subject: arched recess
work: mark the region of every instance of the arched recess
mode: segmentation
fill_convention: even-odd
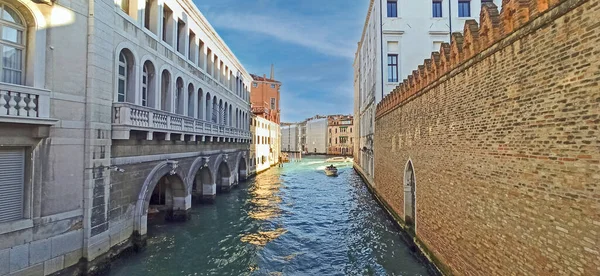
[[[228,163],[228,154],[221,154],[215,161],[215,165],[216,167],[214,171],[214,178],[216,186],[217,191],[228,192],[231,188],[231,184],[234,182],[231,180],[232,176],[230,166]]]
[[[188,183],[193,183],[189,188],[188,186],[189,191],[194,197],[197,202],[199,197],[204,201],[210,202],[214,200],[216,193],[216,188],[214,175],[214,171],[210,166],[209,157],[198,157],[192,164],[188,173],[187,180],[188,178]]]
[[[177,162],[171,161],[164,161],[155,166],[152,171],[148,174],[138,195],[134,213],[134,230],[143,238],[147,232],[148,215],[151,201],[154,203],[165,203],[163,204],[153,204],[153,212],[157,209],[162,209],[167,219],[174,220],[187,220],[188,216],[188,211],[191,206],[191,196],[185,180],[185,174],[179,166]],[[161,199],[160,191],[164,191],[164,197]]]
[[[233,116],[232,107],[230,104],[229,107],[228,112],[229,110],[228,119],[229,119],[228,126],[231,127],[233,126],[233,121],[232,114]]]
[[[223,113],[223,123],[221,124],[226,125],[227,125],[228,120],[229,106],[227,102],[224,102]]]
[[[164,111],[172,111],[172,101],[170,96],[171,94],[171,74],[167,69],[163,69],[161,73],[161,83],[160,88],[161,86],[160,101],[160,109]]]
[[[197,118],[203,121],[205,112],[204,95],[202,88],[199,88],[197,94],[198,107],[197,112]]]
[[[211,121],[212,113],[212,100],[211,95],[208,91],[206,94],[205,101],[206,101],[205,108],[205,112],[206,112],[204,120],[209,122]]]
[[[211,122],[217,124],[218,122],[219,107],[217,97],[213,95],[212,106]]]
[[[196,95],[194,87],[195,86],[191,83],[189,83],[188,88],[188,94],[187,98],[188,104],[188,109],[187,116],[191,117],[195,117],[196,111],[195,112]]]
[[[156,95],[157,80],[156,79],[156,70],[154,65],[151,60],[146,60],[143,65],[142,71],[141,92],[141,105],[150,107],[155,108],[157,107],[156,102],[157,102]]]
[[[184,101],[185,103],[183,92],[184,86],[184,82],[182,78],[178,77],[176,81],[176,84],[174,97],[175,111],[174,113],[182,115],[184,115]]]
[[[218,115],[217,122],[219,125],[223,125],[224,123],[224,110],[223,101],[224,100],[220,99],[218,105]]]
[[[410,158],[405,167],[404,176],[404,213],[405,223],[410,227],[416,230],[416,179],[413,164]]]

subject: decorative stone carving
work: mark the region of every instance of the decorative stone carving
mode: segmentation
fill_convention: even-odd
[[[167,165],[170,166],[171,170],[170,169],[169,175],[175,175],[176,173],[176,169],[177,169],[179,165],[178,166],[178,161],[167,161]]]

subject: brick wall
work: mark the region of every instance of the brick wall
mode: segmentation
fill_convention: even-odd
[[[408,160],[412,160],[416,178],[416,237],[446,273],[460,275],[600,275],[600,0],[518,1],[504,0],[501,14],[493,3],[482,7],[480,26],[474,21],[467,21],[464,34],[454,34],[451,44],[445,44],[396,89],[378,105],[375,136],[375,190],[399,217],[404,214],[404,171]]]

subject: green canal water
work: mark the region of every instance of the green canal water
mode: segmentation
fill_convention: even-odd
[[[419,262],[402,240],[398,230],[370,194],[359,176],[355,173],[350,164],[339,165],[340,173],[339,177],[326,177],[323,171],[325,159],[309,158],[297,163],[288,163],[282,168],[273,168],[240,185],[229,193],[218,195],[213,205],[193,205],[191,220],[184,223],[168,223],[149,226],[148,245],[146,251],[115,260],[109,275],[135,276],[140,275],[429,275],[425,265]]]

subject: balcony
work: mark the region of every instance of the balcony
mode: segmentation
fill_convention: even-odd
[[[121,140],[129,139],[132,131],[146,132],[146,140],[153,140],[155,133],[164,134],[164,140],[171,140],[172,137],[177,136],[182,141],[210,141],[233,142],[246,142],[250,139],[251,135],[249,131],[234,128],[205,121],[198,119],[151,108],[144,107],[129,103],[113,103],[113,122],[112,139]]]
[[[269,105],[267,102],[263,102],[263,103],[256,104],[252,104],[251,109],[252,113],[256,115],[260,115],[265,114],[263,115],[268,116],[270,112]]]
[[[40,125],[49,126],[55,124],[58,120],[50,118],[50,91],[42,89],[4,83],[0,83],[0,122],[9,123]]]

